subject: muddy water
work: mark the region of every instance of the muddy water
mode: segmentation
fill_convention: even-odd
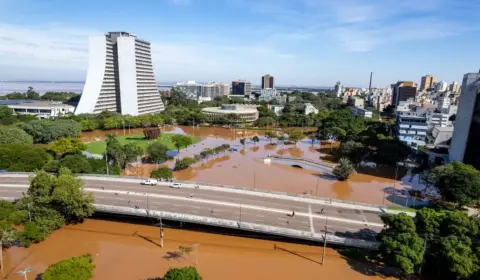
[[[102,280],[109,279],[127,280],[161,276],[171,267],[179,267],[195,265],[205,280],[226,279],[232,280],[255,279],[303,279],[337,279],[341,280],[386,279],[375,276],[368,276],[358,271],[364,271],[370,268],[353,261],[345,259],[335,251],[327,248],[325,265],[321,266],[322,252],[321,246],[311,246],[220,235],[173,229],[164,229],[164,248],[159,247],[159,227],[95,220],[88,220],[82,224],[65,227],[55,232],[46,240],[27,249],[21,248],[11,248],[4,251],[5,267],[3,274],[6,279],[20,279],[15,272],[28,266],[35,272],[28,273],[28,279],[34,279],[36,275],[42,273],[49,265],[66,258],[87,253],[92,253],[96,267],[94,279]],[[171,252],[178,251],[178,246],[190,247],[194,250],[182,258],[176,259],[165,258]]]
[[[320,161],[331,162],[337,160],[328,154],[332,147],[335,148],[340,143],[321,143],[317,141],[313,143],[307,138],[294,145],[272,144],[264,136],[265,130],[228,129],[215,127],[204,127],[196,128],[183,126],[177,127],[167,126],[163,129],[172,133],[182,133],[202,137],[201,142],[180,151],[179,157],[192,156],[199,153],[206,148],[211,148],[226,143],[237,149],[237,152],[227,152],[214,156],[183,171],[175,172],[174,177],[179,180],[192,180],[201,182],[240,186],[299,194],[307,193],[312,195],[377,204],[392,204],[387,200],[383,200],[383,189],[393,185],[393,181],[380,173],[369,175],[360,173],[354,174],[350,180],[343,182],[331,179],[315,172],[277,164],[265,164],[261,159],[269,154],[293,157],[302,157]],[[128,168],[123,175],[148,177],[151,171],[163,165],[144,164]],[[90,141],[103,137],[106,131],[82,133],[83,141]],[[257,134],[262,140],[258,143],[254,143],[248,140],[245,146],[240,145],[240,138],[248,139]],[[122,136],[124,130],[112,131]],[[141,129],[135,129],[130,133],[141,133]],[[174,161],[170,161],[165,165],[172,167]]]

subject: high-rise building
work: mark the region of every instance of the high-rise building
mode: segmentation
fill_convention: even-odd
[[[453,93],[458,93],[459,89],[460,89],[459,84],[455,81],[453,81],[449,86],[449,91],[451,91]]]
[[[425,91],[433,87],[436,81],[435,77],[434,77],[430,75],[426,75],[421,78],[420,91]]]
[[[435,84],[435,91],[439,92],[443,92],[447,91],[448,87],[448,83],[444,81],[439,81],[439,82]]]
[[[260,88],[265,89],[270,88],[274,88],[274,77],[269,74],[265,74],[267,75],[262,76],[261,83],[262,81],[262,87]]]
[[[251,94],[251,83],[247,81],[241,80],[237,80],[239,81],[232,81],[232,90],[231,95],[236,96],[242,96],[246,98],[249,98]]]
[[[480,73],[468,73],[464,75],[462,85],[460,98],[458,107],[458,111],[455,120],[455,125],[450,148],[449,157],[450,161],[458,161],[473,165],[475,168],[480,169],[480,100],[479,96],[480,92]]]
[[[193,81],[187,81],[186,83],[180,82],[175,83],[177,84],[172,85],[172,89],[183,92],[186,96],[188,99],[197,100],[201,95],[202,89],[201,87],[202,85]]]
[[[338,98],[339,96],[340,98],[340,96],[342,92],[343,88],[340,81],[338,81],[335,86],[335,92]]]
[[[165,110],[154,75],[151,54],[151,46],[149,42],[137,38],[134,34],[125,32],[110,32],[102,36],[91,37],[89,43],[89,63],[87,75],[82,95],[74,114],[91,113],[99,113],[103,111],[114,111],[126,115],[137,115],[160,112]]]
[[[395,107],[402,101],[408,101],[406,100],[411,99],[415,100],[417,91],[417,84],[413,82],[405,81],[400,81],[392,85],[392,106]]]

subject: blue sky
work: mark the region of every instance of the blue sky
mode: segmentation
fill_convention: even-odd
[[[419,81],[422,75],[432,74],[439,80],[460,81],[464,73],[477,71],[480,67],[480,20],[478,16],[480,5],[478,0],[212,0],[90,0],[76,1],[54,0],[0,0],[0,80],[67,80],[84,81],[86,74],[89,36],[101,34],[107,31],[124,31],[136,33],[138,37],[152,42],[155,73],[158,81],[230,81],[236,79],[247,79],[259,85],[261,75],[269,73],[275,76],[277,85],[304,85],[333,86],[338,80],[348,86],[367,87],[370,71],[374,72],[373,86],[384,87],[399,80]]]

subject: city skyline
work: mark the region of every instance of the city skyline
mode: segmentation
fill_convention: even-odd
[[[157,81],[230,81],[241,79],[257,84],[258,77],[271,72],[279,85],[318,86],[334,86],[337,80],[350,87],[368,87],[370,71],[374,73],[372,87],[386,87],[399,80],[412,81],[419,84],[422,76],[430,73],[440,81],[460,81],[464,73],[475,71],[480,63],[480,57],[472,55],[479,41],[470,35],[480,27],[473,13],[480,5],[473,1],[431,0],[420,3],[412,1],[329,1],[325,3],[308,0],[274,1],[225,0],[206,3],[195,0],[166,0],[140,6],[128,1],[112,1],[75,3],[53,0],[46,3],[32,0],[0,0],[0,80],[28,80],[85,81],[88,61],[88,37],[101,34],[106,30],[120,30],[134,33],[152,42],[152,54]]]

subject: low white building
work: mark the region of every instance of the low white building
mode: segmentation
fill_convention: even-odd
[[[275,113],[278,117],[279,116],[282,114],[284,107],[285,106],[277,105],[267,105],[268,109]]]
[[[15,114],[23,114],[34,115],[40,118],[54,118],[65,115],[69,114],[73,114],[75,110],[75,106],[70,105],[59,102],[43,101],[38,102],[24,103],[12,105],[8,105],[9,109],[11,107]]]
[[[310,103],[305,103],[303,109],[305,115],[307,115],[312,114],[310,113],[316,114],[320,111],[316,108]]]
[[[358,116],[368,118],[372,118],[373,114],[372,111],[367,110],[363,108],[352,107],[351,110],[351,111],[354,116]]]

